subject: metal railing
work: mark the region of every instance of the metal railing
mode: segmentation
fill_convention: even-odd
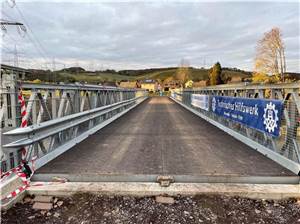
[[[226,132],[279,163],[295,173],[299,174],[300,166],[300,100],[299,94],[300,82],[295,82],[295,83],[271,85],[254,85],[250,84],[230,85],[222,85],[199,88],[180,90],[176,90],[172,92],[171,97],[175,101]],[[225,117],[216,115],[211,108],[211,104],[208,111],[192,105],[191,102],[191,98],[192,94],[199,94],[208,95],[210,100],[211,100],[213,96],[225,96],[247,98],[277,99],[282,101],[284,106],[281,119],[280,133],[279,137],[275,137]]]
[[[14,88],[1,89],[1,99],[10,99],[10,103],[6,100],[1,105],[3,115],[2,124],[2,131],[1,156],[1,163],[2,173],[20,164],[21,156],[20,148],[26,147],[27,151],[26,160],[29,161],[35,160],[34,165],[37,169],[100,129],[130,110],[147,98],[147,92],[139,89],[127,89],[112,87],[106,87],[95,85],[71,84],[38,84],[17,82]],[[21,121],[20,106],[17,102],[17,96],[21,89],[26,102],[26,118],[28,122],[28,127],[24,128],[18,128]]]

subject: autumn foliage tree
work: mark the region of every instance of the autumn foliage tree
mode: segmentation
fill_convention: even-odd
[[[221,73],[222,75],[222,70],[221,66],[219,62],[217,62],[217,64],[216,62],[212,68],[210,68],[209,73],[209,85],[216,85],[224,83],[222,82]]]
[[[265,33],[262,39],[258,41],[257,46],[257,50],[256,54],[254,71],[253,78],[254,81],[265,81],[271,78],[276,80],[276,77],[280,76],[281,80],[284,81],[284,74],[286,71],[285,48],[282,38],[282,34],[279,28],[275,27],[270,31]]]

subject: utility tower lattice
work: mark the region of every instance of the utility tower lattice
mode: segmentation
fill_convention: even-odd
[[[15,43],[14,54],[14,66],[17,67],[19,66],[18,53],[16,44]]]
[[[22,36],[21,31],[25,33],[27,32],[26,28],[23,23],[12,21],[11,21],[0,19],[1,30],[5,32],[6,34],[7,30],[7,27],[5,26],[17,26],[18,28],[18,33]],[[18,67],[19,65],[18,53],[17,49],[17,45],[15,43],[14,48],[13,54],[14,56],[14,66]]]
[[[25,33],[27,32],[27,30],[23,23],[12,21],[11,21],[0,19],[1,30],[4,30],[2,31],[7,32],[7,27],[5,26],[17,26],[18,28],[18,29],[19,34],[21,30],[22,31]]]

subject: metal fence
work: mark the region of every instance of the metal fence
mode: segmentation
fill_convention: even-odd
[[[300,83],[296,82],[297,83],[270,85],[253,85],[249,84],[235,85],[223,85],[191,89],[180,90],[176,90],[171,94],[171,98],[186,108],[240,140],[289,169],[298,174],[300,169],[300,99],[299,95]],[[210,99],[214,96],[224,96],[248,98],[252,98],[275,99],[283,101],[284,107],[281,119],[280,136],[276,137],[267,134],[245,125],[222,116],[219,116],[212,112],[211,108],[207,111],[191,104],[191,94],[201,94],[208,95]]]
[[[2,129],[1,156],[1,165],[2,173],[18,165],[21,159],[21,153],[20,149],[25,147],[27,150],[26,161],[34,161],[35,168],[38,168],[45,164],[95,132],[119,117],[140,103],[147,98],[147,92],[139,89],[127,89],[112,87],[106,87],[95,85],[71,84],[41,84],[23,83],[19,82],[14,84],[13,88],[10,86],[2,88],[1,95],[2,102],[1,105],[2,117],[1,121]],[[28,128],[19,128],[21,121],[20,105],[17,101],[17,96],[21,90],[26,102],[26,118],[28,122]]]

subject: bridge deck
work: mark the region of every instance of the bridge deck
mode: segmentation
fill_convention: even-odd
[[[166,97],[155,97],[146,101],[133,110],[98,132],[38,170],[35,175],[35,180],[44,180],[53,176],[66,176],[75,181],[80,180],[95,180],[102,176],[155,175],[159,174],[170,175],[204,176],[243,177],[247,178],[254,177],[296,177],[291,172],[269,159],[200,118],[189,112]]]

